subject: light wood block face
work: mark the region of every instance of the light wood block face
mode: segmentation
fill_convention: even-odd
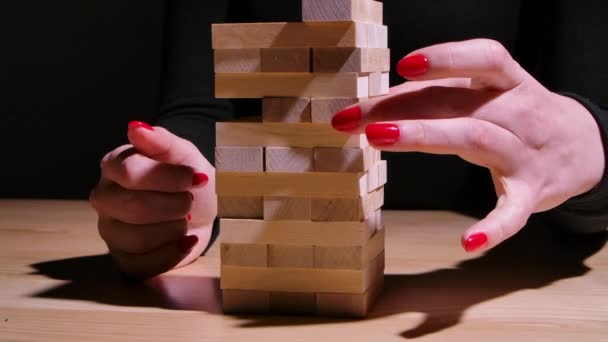
[[[311,201],[311,213],[313,221],[360,221],[372,214],[384,204],[384,188],[382,187],[360,198],[313,198]]]
[[[316,294],[312,293],[281,292],[270,292],[270,310],[272,313],[291,314],[301,315],[310,314],[316,314]]]
[[[277,72],[275,73],[218,73],[215,77],[215,98],[252,98],[275,97],[368,97],[369,91],[369,77],[353,73],[289,73]]]
[[[262,122],[269,122],[296,123],[307,122],[311,122],[311,102],[310,98],[263,98]]]
[[[262,71],[261,66],[261,62],[260,49],[228,49],[224,50],[214,50],[214,71],[217,73],[241,73],[258,72]]]
[[[215,152],[215,167],[217,171],[251,172],[264,172],[264,157],[263,155],[264,151],[262,147],[216,147]]]
[[[386,184],[387,182],[387,161],[385,160],[381,160],[378,165],[379,169],[379,183],[382,184]]]
[[[226,265],[221,265],[221,289],[255,290],[275,292],[331,293],[364,293],[375,280],[378,269],[377,261],[369,263],[363,270],[353,270],[306,268],[268,267],[246,267]]]
[[[343,269],[352,269],[359,270],[365,267],[381,253],[384,251],[385,233],[384,229],[379,229],[374,236],[370,239],[366,245],[362,246],[314,246],[314,268]]]
[[[387,29],[384,36],[376,32],[383,25],[360,22],[345,21],[343,22],[326,22],[304,23],[296,22],[258,23],[222,24],[212,24],[212,41],[213,49],[275,48],[292,47],[363,47],[386,48],[387,40]]]
[[[223,218],[246,219],[259,219],[263,218],[264,212],[264,207],[263,205],[264,201],[262,196],[254,197],[232,197],[220,196],[218,199],[218,217]]]
[[[216,145],[219,147],[238,147],[242,146],[251,147],[306,147],[310,148],[315,147],[354,147],[361,148],[369,146],[367,141],[365,135],[351,135],[336,131],[331,126],[320,124],[309,124],[305,123],[299,124],[269,123],[234,123],[218,122],[216,125]]]
[[[326,173],[320,172],[298,173],[262,173],[216,172],[216,193],[220,196],[273,196],[277,197],[282,196],[329,198],[357,198],[367,194],[367,174],[347,173]]]
[[[220,224],[221,228],[220,237],[221,243],[248,244],[268,244],[283,245],[296,242],[301,245],[336,246],[364,246],[376,231],[380,223],[380,210],[367,217],[364,222],[350,222],[346,221],[326,222],[298,221],[274,221],[239,219],[221,219]]]
[[[310,172],[314,171],[313,156],[313,148],[293,147],[266,147],[265,152],[266,172]]]
[[[296,245],[268,245],[268,267],[279,267],[284,268],[288,267],[297,268],[312,268],[314,264],[314,246]]]
[[[372,147],[362,149],[352,148],[314,148],[314,163],[315,171],[322,172],[363,172],[367,171],[378,163],[380,159],[380,152]]]
[[[354,104],[359,103],[360,99],[358,98],[312,98],[311,101],[311,119],[313,123],[322,123],[326,124],[331,123],[334,114]]]
[[[264,220],[311,220],[311,199],[307,197],[264,197]]]
[[[365,73],[390,71],[390,50],[379,48],[315,48],[313,51],[313,72],[361,72]]]
[[[383,5],[381,2],[369,0],[302,0],[302,18],[304,22],[318,21],[322,22],[327,21],[356,21],[377,23],[381,24],[383,20]]]
[[[241,244],[221,243],[221,261],[223,265],[246,266],[266,267],[268,264],[268,258],[267,245],[257,244]]]
[[[384,285],[384,275],[379,275],[368,290],[364,294],[332,293],[320,293],[316,295],[317,302],[316,304],[317,314],[325,316],[348,317],[364,317],[368,315],[381,292]]]
[[[376,72],[369,74],[369,96],[378,96],[385,95],[389,93],[389,80],[388,73]]]
[[[311,72],[311,52],[310,48],[272,48],[268,49],[261,49],[261,72],[302,72],[306,73]]]
[[[262,291],[234,290],[224,289],[226,290],[222,290],[222,305],[225,313],[234,314],[238,313],[242,314],[251,313],[268,313],[270,310],[270,293]]]

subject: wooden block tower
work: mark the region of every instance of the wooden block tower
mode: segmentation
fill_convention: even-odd
[[[277,313],[364,317],[382,288],[384,269],[384,232],[380,217],[386,173],[386,162],[380,159],[380,153],[368,145],[364,135],[348,135],[335,131],[330,124],[333,113],[367,98],[388,94],[389,51],[387,47],[387,27],[382,25],[382,3],[374,0],[302,0],[303,22],[227,24],[213,25],[216,98],[263,98],[262,122],[217,123],[216,171],[221,251],[221,284],[224,310],[229,313]]]

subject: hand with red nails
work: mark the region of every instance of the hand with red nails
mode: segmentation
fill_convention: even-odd
[[[90,202],[99,214],[98,230],[119,267],[128,275],[136,277],[149,277],[190,263],[196,259],[208,245],[217,211],[213,180],[214,168],[192,143],[176,136],[162,127],[152,127],[143,122],[133,121],[128,124],[128,137],[131,144],[119,147],[107,154],[101,161],[101,179],[90,195]]]
[[[490,169],[498,199],[496,208],[487,216],[464,232],[462,242],[466,251],[478,251],[490,249],[518,232],[526,223],[532,213],[549,210],[571,198],[589,191],[599,183],[603,175],[605,160],[599,127],[589,111],[576,100],[549,91],[523,69],[497,41],[481,39],[442,44],[424,48],[405,57],[397,66],[397,72],[411,81],[391,89],[389,95],[373,99],[341,111],[334,116],[332,123],[337,130],[356,133],[365,132],[370,143],[381,150],[403,152],[414,151],[437,154],[451,154]]]

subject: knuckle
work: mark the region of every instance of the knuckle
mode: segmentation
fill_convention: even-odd
[[[123,211],[124,215],[124,220],[128,223],[134,224],[138,224],[145,223],[147,214],[151,209],[147,203],[147,202],[139,192],[133,191],[128,191],[123,195],[125,200],[121,202],[124,203]]]
[[[465,134],[465,138],[466,146],[473,151],[486,151],[491,143],[491,139],[489,131],[485,125],[475,124],[475,122],[471,121]]]
[[[410,131],[408,135],[408,139],[410,144],[414,147],[419,147],[427,145],[428,141],[428,128],[426,124],[420,121],[413,121],[410,125]]]
[[[504,70],[506,66],[512,59],[510,54],[504,46],[499,42],[495,40],[487,39],[483,39],[483,50],[486,61],[489,69],[499,71]]]

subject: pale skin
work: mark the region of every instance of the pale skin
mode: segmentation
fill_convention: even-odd
[[[550,92],[519,66],[499,43],[488,40],[473,40],[432,46],[413,52],[407,56],[424,55],[429,61],[429,70],[392,89],[388,95],[359,104],[360,120],[351,124],[347,131],[351,133],[367,132],[368,138],[376,148],[387,151],[416,151],[437,154],[452,154],[491,170],[496,192],[499,199],[495,210],[463,233],[462,238],[465,242],[473,236],[483,234],[488,238],[473,250],[482,251],[492,248],[516,233],[523,227],[532,213],[548,210],[557,206],[572,197],[587,192],[600,182],[604,169],[604,154],[599,128],[587,109],[572,99]],[[208,245],[212,224],[217,212],[214,190],[214,169],[195,146],[161,128],[129,127],[129,145],[121,146],[104,157],[101,163],[102,178],[91,194],[91,203],[99,214],[99,231],[120,268],[127,274],[146,277],[188,264],[195,260]],[[378,130],[373,125],[391,123],[393,137],[377,144]],[[191,185],[197,173],[205,173],[210,180],[205,185]],[[194,235],[199,239],[187,252],[183,250],[184,238]]]

